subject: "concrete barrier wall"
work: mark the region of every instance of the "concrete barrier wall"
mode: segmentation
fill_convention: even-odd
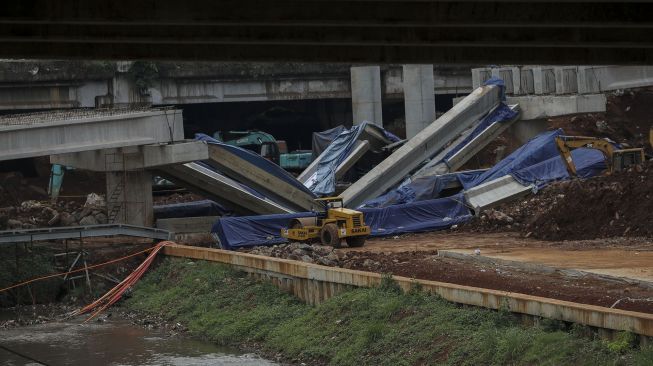
[[[478,306],[494,309],[505,307],[514,313],[572,322],[607,330],[618,331],[626,330],[643,336],[653,336],[653,314],[642,313],[601,307],[515,293],[459,285],[434,281],[419,280],[396,276],[392,278],[406,291],[418,283],[424,291],[435,293],[447,300],[455,303]],[[164,248],[164,255],[212,261],[228,264],[259,277],[268,279],[283,290],[291,293],[310,304],[317,304],[347,289],[355,287],[371,287],[379,284],[382,278],[381,274],[306,263],[302,262],[215,249],[177,245],[169,245]]]

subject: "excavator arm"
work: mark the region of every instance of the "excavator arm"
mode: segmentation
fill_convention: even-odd
[[[571,177],[577,176],[577,170],[572,158],[571,151],[577,148],[591,148],[596,149],[602,152],[609,174],[634,164],[640,164],[645,160],[643,148],[617,150],[612,143],[604,139],[592,137],[580,136],[568,136],[560,135],[555,138],[556,145],[565,164],[568,172]]]

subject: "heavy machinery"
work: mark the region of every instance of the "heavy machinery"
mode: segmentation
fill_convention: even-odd
[[[289,152],[285,141],[281,140],[277,140],[270,134],[262,131],[254,130],[247,131],[230,131],[225,134],[234,138],[225,140],[222,132],[215,132],[213,137],[230,145],[241,147],[252,151],[260,155],[287,170],[296,171],[300,171],[306,168],[312,161],[312,150],[300,150]]]
[[[362,247],[370,233],[370,227],[365,225],[363,212],[349,209],[343,207],[343,201],[341,197],[329,197],[315,200],[325,203],[325,212],[320,213],[315,217],[292,219],[287,228],[281,230],[281,236],[290,240],[301,241],[313,241],[319,239],[323,245],[329,245],[336,248],[340,247],[343,238],[349,247]]]
[[[560,135],[555,138],[555,141],[562,158],[571,177],[577,176],[576,168],[571,155],[571,150],[578,148],[591,148],[599,150],[603,153],[609,174],[620,171],[630,166],[643,163],[645,159],[644,148],[617,149],[609,140],[594,137],[576,136],[568,136]]]

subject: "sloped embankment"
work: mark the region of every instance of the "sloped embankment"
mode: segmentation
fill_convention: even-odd
[[[582,327],[567,328],[563,323],[542,321],[540,326],[523,328],[518,320],[508,313],[475,308],[462,308],[416,289],[404,295],[389,278],[380,288],[353,290],[332,298],[317,306],[306,305],[265,282],[255,280],[219,264],[177,259],[167,259],[137,285],[131,299],[125,304],[128,309],[159,315],[186,325],[193,334],[221,344],[251,346],[281,361],[299,363],[344,365],[499,364],[529,365],[534,364],[578,365],[625,364],[650,364],[653,360],[653,347],[642,350],[633,348],[631,335],[624,333],[617,341],[609,343],[584,337],[589,331]]]

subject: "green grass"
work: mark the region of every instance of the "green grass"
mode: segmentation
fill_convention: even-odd
[[[193,334],[224,345],[234,345],[256,342],[269,352],[280,352],[290,359],[338,365],[411,365],[432,364],[457,365],[653,365],[653,348],[637,349],[633,347],[633,336],[626,333],[609,342],[587,337],[581,326],[568,331],[558,323],[549,321],[533,327],[522,327],[509,312],[457,306],[438,297],[415,290],[403,295],[388,277],[379,288],[353,290],[332,298],[318,306],[305,305],[292,296],[281,292],[271,284],[253,279],[222,265],[206,262],[175,259],[166,259],[137,285],[132,298],[125,303],[129,309],[159,314],[168,319],[184,323]]]

